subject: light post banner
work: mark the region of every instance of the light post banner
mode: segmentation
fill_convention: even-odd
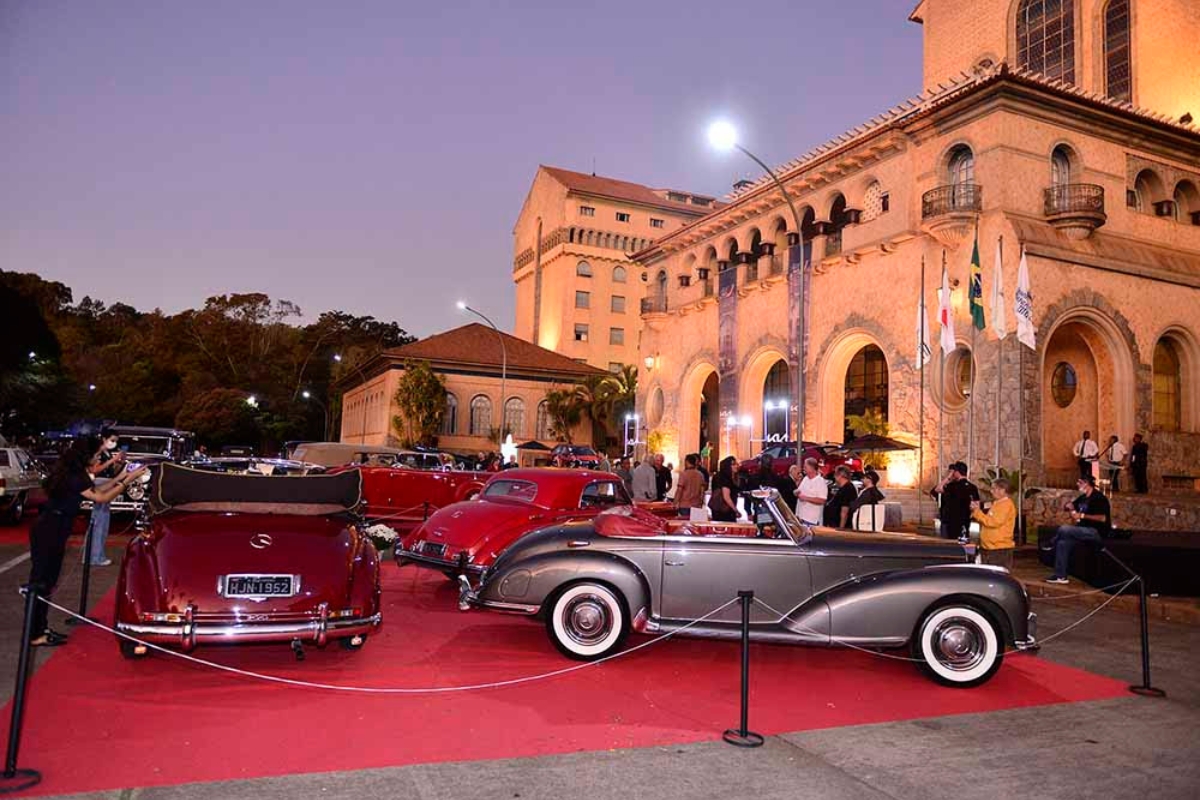
[[[807,241],[797,245],[793,245],[788,248],[787,292],[788,300],[788,358],[791,371],[791,397],[789,401],[794,407],[795,401],[795,389],[798,384],[801,345],[802,337],[808,332],[801,330],[802,311],[807,312],[807,304],[801,296],[801,290],[804,272],[811,260],[812,241]]]
[[[718,273],[718,370],[721,387],[720,396],[720,408],[722,427],[731,419],[736,419],[738,414],[736,333],[738,296],[737,291],[738,266],[734,262]],[[721,453],[722,458],[733,453]]]

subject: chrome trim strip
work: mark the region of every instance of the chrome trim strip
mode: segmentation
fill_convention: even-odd
[[[533,615],[537,613],[540,607],[536,605],[532,605],[485,600],[476,599],[474,603],[483,607],[503,612],[529,615]]]
[[[286,623],[239,623],[211,625],[192,623],[190,631],[186,631],[187,625],[164,625],[128,623],[119,622],[114,626],[118,631],[136,636],[168,637],[178,640],[185,636],[194,640],[235,637],[276,636],[283,638],[292,638],[304,634],[312,634],[315,640],[321,626],[321,620]],[[325,626],[329,632],[362,626],[376,626],[382,623],[382,613],[378,612],[371,617],[329,620]]]
[[[439,569],[448,569],[460,572],[467,572],[481,575],[486,568],[473,564],[459,565],[458,561],[443,561],[409,551],[397,549],[394,553],[394,559],[398,562],[411,562]]]

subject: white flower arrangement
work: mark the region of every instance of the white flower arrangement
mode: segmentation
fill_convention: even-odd
[[[364,532],[367,536],[375,540],[391,543],[395,541],[399,538],[398,532],[389,526],[381,523],[377,523],[365,529]]]

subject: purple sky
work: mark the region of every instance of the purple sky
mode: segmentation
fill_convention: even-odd
[[[234,0],[96,3],[8,0],[0,3],[0,269],[37,272],[100,299],[177,312],[217,293],[259,291],[298,302],[308,316],[332,308],[396,321],[421,336],[464,322],[452,304],[462,296],[506,326],[512,323],[511,229],[539,162],[598,174],[723,196],[736,177],[755,174],[748,160],[710,153],[702,136],[708,120],[721,114],[738,122],[746,145],[771,164],[785,161],[920,90],[920,27],[906,21],[913,0],[859,0],[834,3],[607,0],[602,3],[389,1],[357,2]]]

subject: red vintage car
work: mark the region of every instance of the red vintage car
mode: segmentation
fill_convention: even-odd
[[[861,475],[863,466],[861,459],[845,452],[836,444],[820,444],[805,441],[804,446],[804,458],[815,458],[818,462],[818,470],[824,477],[832,479],[834,470],[839,466],[846,465],[854,475]],[[738,467],[744,476],[757,476],[763,457],[772,458],[772,473],[778,477],[786,475],[790,466],[796,462],[796,442],[773,443],[752,459],[743,460]]]
[[[361,474],[364,505],[362,513],[369,521],[385,523],[403,536],[419,526],[440,508],[477,496],[493,473],[462,471],[421,470],[395,466],[346,466],[328,471],[334,474],[347,471]]]
[[[274,641],[290,642],[300,658],[303,642],[322,646],[334,639],[351,649],[360,647],[381,622],[378,552],[360,528],[361,476],[353,471],[337,475],[277,476],[220,474],[164,463],[152,486],[148,524],[128,545],[121,564],[116,601],[115,629],[143,641],[190,651],[199,644]],[[129,658],[146,654],[146,646],[119,636],[121,652]]]
[[[475,501],[457,503],[438,510],[423,524],[404,537],[394,549],[398,565],[412,564],[441,571],[451,578],[464,573],[478,574],[488,567],[502,551],[524,534],[536,529],[574,519],[590,519],[610,507],[633,504],[620,477],[612,473],[583,469],[531,468],[509,470],[493,475]],[[637,503],[638,507],[659,516],[674,517],[677,509],[670,502]]]

